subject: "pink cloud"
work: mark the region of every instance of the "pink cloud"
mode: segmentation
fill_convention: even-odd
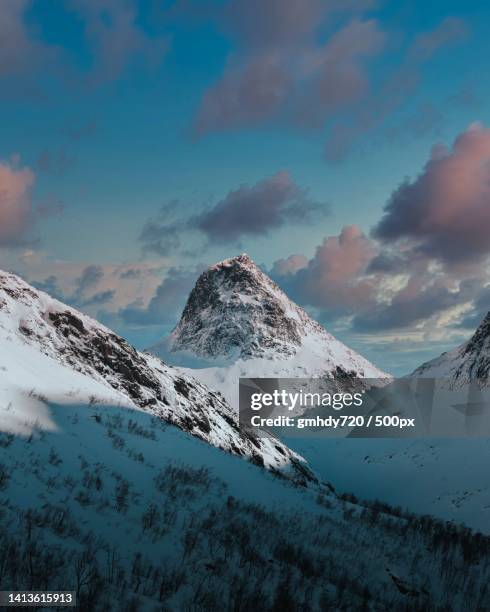
[[[203,98],[199,115],[196,125],[197,132],[201,134],[215,128],[224,129],[262,121],[271,117],[284,102],[292,86],[292,79],[284,65],[281,57],[273,53],[265,53],[251,59],[244,65],[237,65],[231,62],[221,80],[207,91]]]
[[[317,0],[268,0],[267,2],[236,0],[229,5],[225,19],[224,29],[238,42],[238,52],[229,58],[222,77],[205,92],[196,122],[197,134],[258,123],[269,119],[286,118],[296,123],[307,124],[313,116],[318,121],[330,115],[333,110],[358,98],[367,89],[367,79],[363,72],[363,61],[380,51],[384,38],[375,20],[355,19],[337,29],[326,42],[319,42],[318,32],[336,11],[344,14],[366,7],[366,2],[339,3],[335,1],[321,2]]]
[[[411,93],[415,91],[422,77],[422,66],[427,62],[440,50],[463,39],[467,32],[467,26],[462,20],[450,17],[446,17],[436,27],[420,34],[411,41],[406,51],[404,59],[378,86],[374,94],[362,97],[349,116],[334,124],[329,133],[325,149],[325,156],[330,161],[337,161],[342,159],[348,152],[353,144],[360,136],[376,127],[391,114],[401,107],[409,97]]]
[[[348,280],[357,276],[364,270],[377,251],[372,241],[367,238],[358,226],[352,225],[343,228],[339,236],[333,236],[326,238],[321,246],[317,247],[316,254],[310,265],[311,271],[319,273],[320,282]]]
[[[299,254],[293,254],[285,259],[281,259],[276,261],[273,266],[272,274],[282,276],[292,275],[301,270],[307,267],[308,263],[308,259],[306,256]]]
[[[32,222],[33,212],[31,198],[31,189],[34,182],[34,173],[28,168],[19,168],[3,161],[0,165],[0,245],[16,244],[22,241]]]
[[[267,121],[290,125],[301,128],[329,128],[324,156],[330,161],[342,159],[357,139],[372,129],[405,103],[409,94],[415,90],[422,77],[422,66],[441,49],[462,40],[467,34],[466,22],[454,17],[446,17],[432,29],[418,35],[406,42],[402,60],[377,81],[375,93],[371,86],[371,65],[395,37],[382,30],[378,20],[364,17],[363,12],[374,4],[360,1],[346,2],[311,0],[233,0],[216,20],[235,44],[236,50],[229,57],[221,77],[204,92],[195,123],[196,133],[200,136],[210,132],[263,124]]]
[[[482,286],[482,276],[465,269],[461,275],[451,274],[441,268],[435,269],[427,259],[407,254],[396,255],[365,236],[357,226],[343,227],[340,235],[326,237],[309,261],[304,255],[295,255],[276,262],[271,272],[281,286],[299,303],[317,310],[320,318],[329,323],[338,318],[350,318],[352,328],[359,332],[411,329],[431,321],[434,328],[441,314],[478,299]]]
[[[307,58],[305,68],[307,72],[311,71],[312,79],[310,83],[306,81],[297,113],[297,118],[303,125],[318,124],[329,114],[357,100],[367,92],[369,87],[368,79],[364,69],[366,59],[377,54],[382,50],[385,40],[385,34],[380,30],[378,22],[373,19],[366,20],[354,19],[332,36],[330,40],[321,48],[316,50]]]
[[[385,214],[374,230],[374,236],[387,243],[410,241],[419,252],[449,264],[454,264],[486,257],[490,254],[490,150],[490,130],[478,124],[474,124],[457,137],[450,151],[440,146],[434,147],[429,159],[420,175],[414,179],[404,181],[392,195],[385,209]]]
[[[378,288],[373,275],[366,274],[368,266],[377,253],[376,244],[362,233],[358,226],[352,225],[343,228],[339,236],[328,236],[318,248],[310,261],[302,255],[295,255],[275,263],[272,272],[285,287],[303,303],[324,310],[346,315],[371,307],[376,300]]]

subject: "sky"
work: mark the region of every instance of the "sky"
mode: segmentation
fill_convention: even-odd
[[[3,0],[0,10],[0,266],[101,320],[143,349],[170,332],[199,273],[217,261],[245,252],[332,333],[386,370],[401,375],[467,339],[490,308],[490,126],[488,62],[490,55],[490,8],[487,3],[352,0]]]

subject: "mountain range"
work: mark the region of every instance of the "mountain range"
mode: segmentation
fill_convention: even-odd
[[[201,380],[200,372],[167,365],[155,356],[140,352],[95,320],[35,289],[13,274],[0,272],[0,589],[37,590],[73,588],[80,611],[125,610],[265,610],[376,610],[487,609],[490,605],[490,539],[462,526],[429,516],[421,517],[391,504],[336,490],[328,481],[346,456],[345,447],[316,471],[282,441],[251,436],[238,430],[236,407]],[[225,357],[238,370],[296,375],[315,375],[387,376],[334,338],[293,303],[247,258],[239,257],[213,267],[207,278],[217,293],[197,290],[189,299],[187,314],[172,336],[174,347],[215,359]],[[413,495],[413,473],[399,454],[396,473]],[[356,460],[358,486],[364,464]],[[235,271],[247,268],[247,282]],[[223,377],[231,376],[230,364],[221,371]],[[378,478],[388,474],[380,468]]]

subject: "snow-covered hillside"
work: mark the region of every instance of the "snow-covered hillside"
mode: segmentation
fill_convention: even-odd
[[[490,534],[490,485],[488,477],[488,466],[490,462],[490,439],[416,439],[412,440],[394,439],[348,439],[340,440],[298,439],[289,441],[297,451],[303,454],[317,473],[325,475],[340,489],[352,490],[360,496],[375,497],[407,507],[414,511],[435,515],[448,520],[464,523]],[[460,346],[420,366],[409,377],[435,378],[438,386],[459,389],[473,379],[484,385],[490,385],[490,312],[469,340]]]
[[[412,373],[411,377],[419,377],[445,379],[452,385],[465,385],[472,380],[478,380],[480,384],[490,385],[490,311],[483,320],[471,338],[466,342],[452,350],[442,354],[437,358],[423,364]]]
[[[278,441],[239,433],[234,411],[218,393],[211,391],[191,376],[169,367],[155,357],[137,351],[121,338],[94,320],[35,289],[13,274],[0,271],[0,430],[28,434],[34,427],[52,431],[56,426],[51,419],[47,403],[63,404],[116,405],[141,410],[170,422],[204,441],[269,468],[285,470],[303,477],[309,473],[298,457]]]
[[[238,401],[238,381],[239,377],[304,378],[340,375],[371,379],[385,379],[389,377],[366,359],[336,339],[297,305],[265,274],[258,268],[248,255],[243,254],[215,264],[200,276],[188,299],[180,321],[170,336],[159,344],[149,349],[151,353],[165,357],[177,364],[184,364],[193,359],[201,359],[201,366],[189,371],[212,388],[220,390],[232,405],[236,406]]]
[[[379,503],[358,505],[352,496],[337,497],[333,492],[295,486],[254,465],[215,448],[140,410],[89,406],[49,406],[57,432],[39,431],[28,437],[0,434],[0,585],[1,589],[76,590],[80,611],[151,612],[158,610],[213,612],[217,610],[251,612],[354,610],[488,610],[490,605],[490,539],[474,535],[464,527],[413,515]]]
[[[317,474],[328,475],[329,480],[339,491],[352,491],[361,498],[383,500],[394,506],[406,507],[414,512],[436,516],[442,519],[464,524],[490,535],[490,484],[488,476],[488,466],[490,462],[490,439],[484,439],[368,439],[344,439],[297,438],[284,441],[304,456]]]

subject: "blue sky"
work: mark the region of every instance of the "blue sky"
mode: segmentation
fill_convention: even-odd
[[[42,286],[49,278],[51,289],[116,327],[140,347],[171,329],[193,278],[205,265],[245,250],[336,334],[384,367],[402,372],[464,338],[486,307],[487,247],[485,240],[471,258],[459,261],[433,245],[455,238],[452,228],[404,229],[372,236],[393,193],[406,178],[413,185],[425,171],[428,180],[394,198],[391,222],[404,206],[421,207],[409,198],[423,198],[429,212],[443,190],[418,193],[433,180],[427,165],[433,146],[442,143],[449,147],[476,122],[483,139],[490,121],[487,105],[490,9],[486,3],[438,2],[433,3],[309,0],[139,2],[130,0],[5,0],[0,13],[0,33],[7,42],[0,51],[1,106],[0,149],[6,192],[13,188],[12,205],[0,215],[5,231],[0,233],[0,254],[3,264]],[[405,268],[374,273],[369,263],[380,253],[404,253]],[[462,207],[481,224],[481,202],[474,193],[462,195]],[[394,302],[418,314],[398,320],[382,309]],[[343,227],[356,225],[360,232],[341,249],[335,248]],[[345,289],[336,276],[335,256],[352,263],[345,275]],[[89,267],[99,269],[80,300],[80,279]],[[294,254],[302,256],[300,267],[276,265]],[[213,210],[220,205],[228,221],[217,223]],[[315,273],[323,279],[318,290],[311,289]],[[487,162],[485,149],[478,159],[478,169]],[[139,273],[121,278],[131,268]],[[415,288],[415,279],[426,279]]]

